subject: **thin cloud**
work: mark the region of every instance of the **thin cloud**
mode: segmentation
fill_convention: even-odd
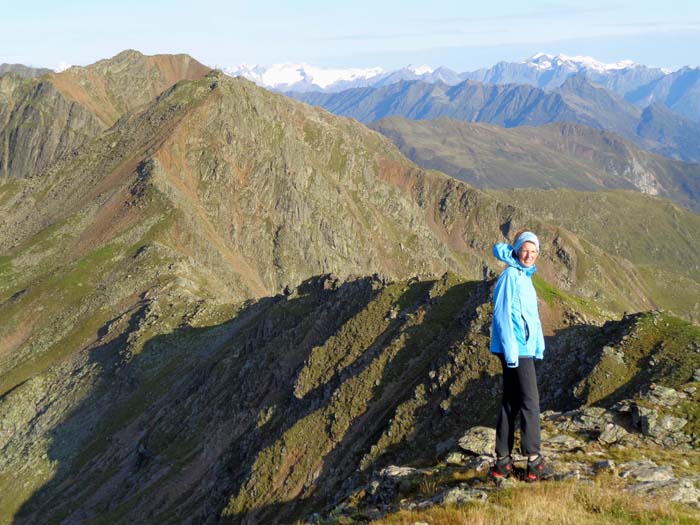
[[[490,28],[482,30],[469,30],[457,29],[446,31],[442,30],[438,31],[406,33],[385,33],[337,35],[317,38],[317,40],[328,41],[349,41],[372,40],[387,40],[403,38],[428,37],[461,36],[500,33],[506,33],[507,29],[497,29]]]
[[[321,37],[317,40],[330,41],[359,40],[378,40],[383,39],[406,38],[432,36],[436,33],[433,32],[416,32],[412,33],[402,33],[366,34],[359,34],[337,35],[326,37]]]
[[[613,12],[620,8],[618,3],[605,6],[587,7],[575,7],[552,4],[544,9],[499,15],[478,17],[458,17],[421,20],[420,26],[429,26],[433,29],[417,31],[362,33],[333,35],[315,39],[322,41],[345,41],[384,40],[414,38],[433,38],[451,36],[461,36],[502,33],[508,32],[498,27],[490,26],[482,28],[467,29],[463,26],[477,24],[500,23],[506,21],[511,21],[553,18],[560,18],[564,16],[579,16],[588,14]],[[453,27],[457,25],[462,27]]]
[[[671,28],[683,29],[690,28],[700,28],[700,21],[684,21],[680,22],[678,21],[656,20],[658,21],[636,22],[630,22],[610,23],[602,24],[609,27],[640,28],[662,28],[665,30]]]
[[[499,15],[480,17],[458,17],[434,19],[425,20],[428,23],[438,24],[457,23],[464,23],[468,24],[490,22],[497,22],[511,20],[524,20],[536,18],[539,19],[544,18],[559,17],[563,15],[572,16],[576,16],[594,13],[607,13],[616,11],[621,6],[613,4],[603,7],[575,8],[560,6],[554,6],[550,9]]]

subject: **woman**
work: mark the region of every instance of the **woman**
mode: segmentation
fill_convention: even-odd
[[[503,243],[494,244],[493,254],[508,265],[498,279],[494,290],[492,332],[490,351],[500,358],[503,371],[503,395],[496,430],[496,462],[489,472],[492,478],[500,480],[513,473],[512,451],[514,442],[516,416],[520,413],[521,441],[522,454],[529,456],[525,481],[534,482],[548,474],[540,449],[539,394],[534,359],[542,359],[545,345],[538,310],[536,293],[531,278],[536,269],[535,262],[539,253],[539,240],[533,232],[524,231],[517,234],[513,246]]]

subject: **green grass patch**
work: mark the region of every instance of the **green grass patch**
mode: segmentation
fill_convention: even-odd
[[[541,483],[532,485],[525,484],[491,493],[487,501],[470,503],[462,506],[435,506],[423,511],[402,511],[368,522],[379,525],[413,525],[417,523],[428,523],[432,525],[448,525],[463,524],[484,525],[488,524],[505,525],[516,523],[545,523],[553,525],[694,525],[700,520],[700,511],[681,504],[672,503],[661,497],[640,497],[624,492],[618,480],[602,477],[591,485],[574,481]]]
[[[653,382],[672,388],[678,388],[689,381],[698,365],[698,355],[695,349],[700,345],[700,328],[684,320],[666,313],[650,312],[638,315],[626,332],[622,334],[623,339],[612,348],[623,356],[623,363],[611,356],[604,356],[600,363],[582,383],[582,388],[588,392],[589,403],[599,403],[605,406],[625,398],[631,398],[643,387]]]
[[[13,266],[12,262],[13,258],[8,255],[6,256],[0,256],[0,279],[8,279],[8,277],[13,271]]]
[[[425,283],[417,283],[411,286],[399,282],[386,287],[362,310],[354,317],[344,324],[338,332],[326,340],[323,345],[313,348],[307,362],[297,378],[295,389],[297,395],[302,396],[326,382],[334,375],[352,364],[392,325],[391,311],[395,316],[414,302],[418,296],[424,293],[429,285]]]
[[[118,247],[108,245],[92,252],[79,260],[62,272],[49,276],[38,283],[16,302],[0,312],[0,322],[10,330],[19,325],[28,314],[40,307],[43,318],[55,318],[54,323],[61,323],[68,312],[74,312],[94,293],[94,289],[100,277],[112,269],[108,264],[118,253]],[[10,370],[0,376],[0,393],[3,393],[81,348],[95,335],[98,328],[109,319],[106,311],[94,310],[78,316],[70,325],[66,325],[66,331],[60,335],[60,324],[57,324],[55,338],[45,349],[34,351],[29,359],[17,364]]]
[[[597,316],[603,315],[599,307],[590,301],[568,293],[554,286],[535,274],[532,279],[538,298],[544,301],[549,307],[561,306],[570,307],[577,311]]]

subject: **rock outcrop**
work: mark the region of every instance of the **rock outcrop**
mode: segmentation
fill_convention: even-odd
[[[588,406],[569,412],[548,411],[542,414],[543,436],[543,451],[553,473],[543,483],[569,482],[608,485],[611,491],[622,491],[653,500],[682,504],[688,516],[700,517],[700,476],[696,473],[700,456],[697,443],[693,446],[689,444],[692,438],[678,429],[663,428],[658,434],[654,427],[641,429],[629,408],[649,403],[664,412],[672,409],[677,401],[688,398],[687,392],[696,393],[697,383],[691,382],[674,389],[656,385],[632,399],[626,399],[609,408]],[[306,523],[336,524],[369,521],[382,522],[385,517],[400,511],[414,512],[414,522],[421,522],[421,513],[435,507],[458,506],[476,503],[488,505],[491,500],[497,500],[501,491],[517,488],[523,481],[527,457],[515,454],[515,475],[496,486],[485,474],[493,462],[494,428],[476,426],[468,430],[458,440],[461,453],[454,449],[443,452],[442,462],[420,468],[391,465],[373,474],[368,483],[349,491],[349,496],[331,506],[325,513],[308,517]],[[660,434],[673,438],[673,444],[659,441]]]

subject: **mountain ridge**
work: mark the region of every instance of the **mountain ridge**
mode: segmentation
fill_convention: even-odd
[[[85,107],[98,117],[106,128],[110,128],[123,113],[147,102],[179,81],[184,80],[199,80],[212,70],[186,54],[172,55],[165,54],[148,56],[134,50],[125,50],[111,58],[102,60],[85,67],[73,66],[59,73],[49,75],[50,80],[65,97]],[[121,79],[127,75],[130,81],[123,85],[111,79]],[[141,84],[134,84],[138,78]]]
[[[2,63],[0,66],[0,76],[10,73],[23,78],[32,78],[39,77],[54,71],[47,68],[37,68],[28,66],[21,64],[12,64]]]

